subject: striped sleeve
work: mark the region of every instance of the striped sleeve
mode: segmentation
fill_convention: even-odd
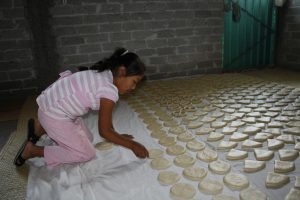
[[[96,79],[95,85],[97,89],[95,94],[96,98],[96,99],[105,98],[109,99],[115,102],[117,102],[119,98],[118,91],[117,87],[113,84],[113,76],[110,70],[108,70],[101,73],[99,73]]]
[[[117,88],[112,84],[108,84],[110,83],[103,85],[101,89],[97,92],[96,97],[97,99],[106,98],[111,100],[116,103],[118,101],[119,97]]]

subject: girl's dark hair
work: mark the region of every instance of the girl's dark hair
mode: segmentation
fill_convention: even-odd
[[[143,75],[145,71],[145,66],[144,64],[136,54],[132,52],[127,52],[129,51],[124,48],[117,48],[112,55],[108,58],[104,58],[103,60],[99,61],[90,67],[89,68],[85,67],[78,67],[79,71],[88,70],[96,70],[100,72],[107,70],[111,70],[114,76],[116,72],[116,71],[119,66],[124,66],[126,69],[126,76],[139,75]]]

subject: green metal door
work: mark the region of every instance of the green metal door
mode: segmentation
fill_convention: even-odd
[[[274,4],[274,0],[224,0],[224,7],[225,11],[224,22],[223,49],[223,67],[224,71],[242,70],[252,68],[261,68],[267,65],[272,65],[274,62],[276,14],[277,14],[276,6]]]

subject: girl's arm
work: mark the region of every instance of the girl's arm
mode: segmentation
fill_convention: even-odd
[[[127,137],[121,135],[115,131],[112,127],[113,127],[112,122],[112,114],[113,108],[115,104],[114,102],[110,100],[105,98],[101,98],[100,101],[100,106],[98,123],[99,131],[100,135],[108,141],[123,146],[132,150],[138,158],[139,157],[144,158],[149,156],[149,154],[146,148],[141,144]]]

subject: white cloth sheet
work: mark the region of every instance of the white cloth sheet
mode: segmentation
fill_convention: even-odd
[[[169,194],[170,186],[161,186],[157,180],[158,171],[150,167],[151,159],[140,159],[135,156],[132,151],[122,147],[114,145],[112,149],[106,150],[97,150],[96,158],[88,162],[74,165],[62,165],[54,167],[48,167],[44,166],[42,158],[31,159],[28,163],[30,164],[30,170],[27,191],[27,199],[34,200],[70,200],[114,200],[118,199],[123,200],[162,200],[172,199]],[[136,113],[129,107],[127,103],[120,101],[117,105],[114,115],[114,127],[118,132],[132,134],[136,140],[145,145],[148,149],[153,148],[159,148],[165,150],[165,148],[159,145],[156,139],[151,138],[149,132],[142,121],[138,118]],[[267,171],[273,171],[268,164],[266,168],[258,173],[254,173],[248,176],[251,184],[267,194],[270,200],[282,200],[288,192],[290,187],[293,187],[295,182],[294,175],[300,174],[299,169],[299,158],[295,161],[296,169],[288,175],[291,177],[291,182],[280,189],[265,189],[264,182],[266,177]],[[94,136],[94,143],[101,141],[98,133],[97,120],[98,118],[97,113],[91,113],[84,118],[87,125],[91,130]],[[197,191],[197,193],[194,199],[211,199],[211,195],[206,195],[198,191],[198,182],[194,181],[189,181],[181,176],[180,182],[189,183],[193,185]],[[237,171],[242,173],[243,161],[239,162],[232,162],[232,171]],[[232,195],[238,198],[240,192],[230,190],[224,185],[223,193]],[[177,171],[181,175],[183,169],[174,165],[167,170]],[[222,175],[217,175],[209,173],[210,178],[214,178],[222,181]],[[197,164],[202,167],[207,168],[207,164],[198,160]],[[166,158],[172,161],[175,158],[165,154]],[[223,153],[218,153],[221,159],[226,160]],[[43,142],[44,144],[51,143],[46,137]]]
[[[66,164],[53,167],[44,166],[43,158],[37,158],[29,160],[30,170],[28,181],[27,194],[27,199],[34,200],[59,200],[109,200],[122,199],[126,200],[139,199],[151,200],[160,199],[168,199],[169,195],[164,188],[160,186],[156,179],[156,171],[152,169],[149,164],[150,160],[137,158],[130,150],[120,146],[114,145],[112,149],[101,151],[97,149],[96,158],[88,162],[74,165]],[[132,134],[136,140],[142,143],[148,148],[159,148],[158,144],[151,138],[144,125],[138,118],[125,102],[119,102],[116,107],[113,121],[115,129],[122,133]],[[91,112],[84,119],[88,127],[92,132],[94,136],[94,143],[96,144],[102,140],[98,133],[98,118],[97,113]],[[51,144],[50,138],[44,138],[43,144]]]

